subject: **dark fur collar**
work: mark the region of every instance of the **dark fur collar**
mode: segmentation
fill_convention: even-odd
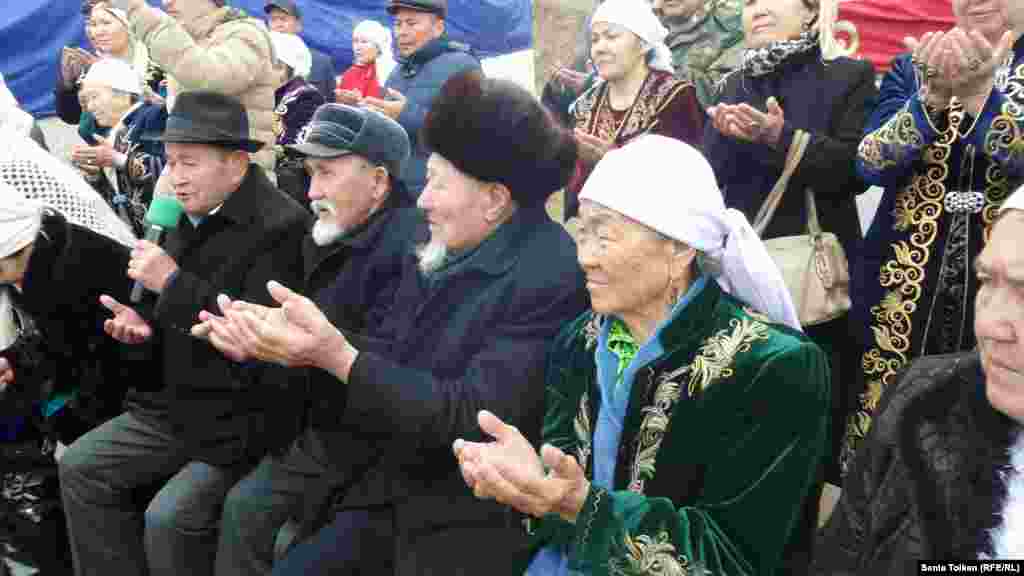
[[[985,396],[984,379],[977,353],[973,352],[939,359],[929,359],[924,362],[935,362],[930,369],[911,369],[906,379],[925,378],[921,393],[908,402],[900,428],[899,443],[910,475],[923,537],[922,552],[931,559],[968,559],[990,550],[989,531],[998,525],[1006,491],[1001,472],[1009,470],[1009,451],[1017,426],[1010,419],[993,409]]]

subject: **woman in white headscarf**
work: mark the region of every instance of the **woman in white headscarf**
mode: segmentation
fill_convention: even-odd
[[[133,36],[126,12],[105,2],[85,2],[83,6],[83,15],[86,19],[86,34],[96,53],[92,54],[83,49],[66,47],[62,52],[60,72],[55,93],[57,114],[66,124],[79,124],[79,133],[87,143],[94,144],[95,134],[104,135],[111,126],[102,127],[97,126],[93,116],[85,111],[79,99],[80,82],[92,63],[100,59],[109,58],[120,60],[131,66],[146,89],[145,99],[155,103],[162,103],[162,82],[165,75],[151,63],[147,48]]]
[[[353,29],[353,41],[354,63],[338,80],[336,91],[337,102],[355,106],[364,97],[382,98],[384,86],[390,73],[397,65],[392,52],[392,38],[390,30],[378,22],[371,20],[364,20]]]
[[[85,217],[94,206],[58,187],[58,176],[28,159],[0,161],[0,293],[0,333],[7,335],[0,371],[0,387],[14,386],[20,396],[27,396],[42,403],[42,413],[59,443],[66,445],[93,426],[118,413],[125,388],[141,380],[146,366],[143,350],[126,352],[103,332],[103,323],[109,314],[99,300],[102,293],[126,299],[133,285],[124,273],[129,259],[129,248],[106,234],[105,226],[86,227],[71,220],[100,224],[102,219]],[[31,318],[39,339],[28,353],[15,336],[13,309],[19,310],[18,319]]]
[[[657,563],[662,574],[774,575],[795,573],[808,564],[820,489],[819,467],[827,445],[829,378],[825,354],[800,332],[798,320],[781,274],[741,212],[726,209],[710,166],[698,150],[678,141],[652,134],[608,153],[597,166],[581,193],[578,257],[586,276],[593,309],[561,330],[549,356],[543,447],[538,451],[516,430],[486,411],[478,415],[482,430],[495,441],[486,443],[456,441],[454,449],[466,481],[478,497],[497,500],[532,516],[526,531],[534,537],[528,576],[648,574]],[[670,165],[686,176],[685,183],[663,177],[659,169]]]
[[[704,116],[691,83],[675,76],[672,67],[671,54],[664,42],[667,31],[655,15],[649,3],[639,0],[607,0],[597,8],[591,19],[591,58],[601,80],[582,95],[573,106],[573,116],[580,153],[576,172],[565,193],[565,218],[576,215],[578,201],[577,196],[593,167],[606,152],[646,133],[659,134],[686,142],[699,148],[703,137]],[[663,166],[664,174],[671,175],[670,166]]]

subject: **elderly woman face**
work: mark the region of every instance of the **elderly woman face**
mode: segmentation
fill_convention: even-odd
[[[613,83],[627,77],[639,67],[646,67],[645,55],[647,50],[642,40],[635,34],[620,25],[604,22],[594,22],[591,29],[591,57],[601,78]]]
[[[746,45],[750,48],[760,48],[772,42],[796,39],[814,19],[817,8],[808,6],[810,0],[745,0],[742,18]]]
[[[366,65],[374,62],[379,55],[379,51],[375,44],[369,38],[362,34],[357,34],[353,36],[353,49],[355,57],[355,63],[359,65]]]
[[[1024,237],[1024,212],[1015,210],[1002,217],[995,226],[989,241],[976,262],[976,270],[980,284],[976,300],[975,331],[985,375],[987,396],[993,407],[1020,422],[1024,422],[1024,253],[1018,249],[1019,239]]]
[[[676,244],[662,237],[650,229],[618,213],[590,200],[581,201],[577,241],[579,262],[586,276],[586,286],[591,297],[592,309],[599,314],[614,314],[621,317],[638,316],[657,317],[666,313],[671,303],[673,279],[681,275],[672,269],[678,248]]]
[[[119,56],[128,53],[130,45],[130,38],[127,28],[103,6],[97,6],[91,11],[90,22],[91,31],[90,38],[97,50],[104,54]]]

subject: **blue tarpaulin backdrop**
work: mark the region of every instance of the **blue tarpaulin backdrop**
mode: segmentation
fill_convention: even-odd
[[[0,15],[0,69],[12,91],[27,110],[40,117],[54,114],[53,94],[60,50],[65,45],[86,45],[79,0],[5,0]],[[470,44],[481,57],[495,56],[527,49],[532,46],[532,0],[449,0],[448,30],[453,39]],[[304,23],[303,37],[310,46],[334,56],[339,73],[351,64],[351,31],[359,21],[373,18],[389,26],[390,21],[385,9],[387,0],[298,0]],[[229,4],[243,9],[263,19],[263,0],[229,0]],[[159,1],[147,0],[157,6]]]

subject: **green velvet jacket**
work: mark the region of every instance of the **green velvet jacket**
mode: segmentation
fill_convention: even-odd
[[[699,565],[719,576],[783,574],[784,549],[801,532],[813,530],[813,523],[805,522],[804,503],[816,483],[827,446],[829,380],[826,355],[802,334],[771,322],[723,292],[713,280],[661,334],[665,353],[638,370],[632,389],[618,456],[614,492],[593,486],[574,525],[552,515],[526,522],[536,550],[556,542],[569,548],[570,568],[589,575],[701,574],[689,568]],[[602,317],[587,313],[563,329],[551,351],[543,440],[578,458],[591,478],[593,463],[591,445],[600,402],[595,354]]]

